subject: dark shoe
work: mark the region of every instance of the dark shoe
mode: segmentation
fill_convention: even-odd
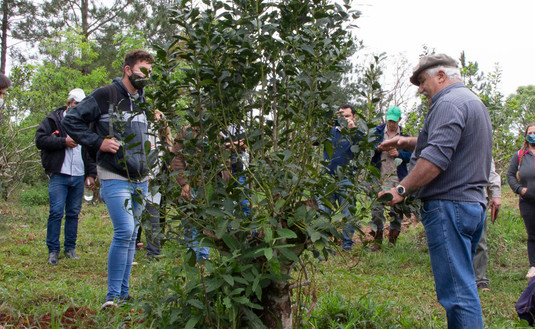
[[[389,232],[389,237],[388,235],[389,243],[392,244],[394,247],[396,244],[397,240],[400,233],[400,230],[395,230],[391,229]]]
[[[477,284],[477,289],[481,291],[490,291],[489,284],[488,282],[480,282],[478,283]]]
[[[119,300],[117,304],[120,306],[123,306],[133,304],[135,300],[134,299],[132,296],[128,295],[127,297],[123,297],[119,298]]]
[[[74,249],[70,249],[72,250],[66,250],[65,252],[65,256],[66,258],[70,258],[73,259],[78,260],[79,258],[76,254]]]
[[[49,255],[47,263],[51,265],[56,265],[58,264],[58,260],[59,252],[50,252]]]
[[[370,234],[374,237],[373,243],[374,242],[370,249],[373,252],[377,251],[381,249],[381,245],[383,240],[383,230],[378,230],[377,232],[373,231],[372,230]]]

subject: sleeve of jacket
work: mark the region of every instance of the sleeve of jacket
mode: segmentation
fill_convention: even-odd
[[[97,174],[97,167],[95,159],[92,152],[86,147],[82,146],[82,157],[84,162],[85,176],[86,177],[91,177],[96,178]]]
[[[89,127],[90,123],[96,121],[100,118],[101,112],[99,105],[97,102],[96,97],[106,97],[105,92],[102,87],[90,95],[85,98],[76,106],[67,113],[61,122],[67,132],[77,143],[95,150],[99,149],[103,141],[103,138]]]
[[[522,187],[516,176],[517,171],[519,162],[518,161],[518,152],[515,152],[511,159],[507,174],[507,180],[509,185],[514,193],[519,194]]]
[[[409,163],[411,158],[412,152],[400,149],[398,150],[399,156],[399,158],[401,158],[403,162],[403,163],[407,164]]]
[[[52,120],[46,117],[39,125],[36,131],[35,138],[35,142],[38,149],[49,151],[64,149],[66,148],[66,137],[59,137],[54,134],[55,130],[57,130]]]
[[[494,158],[491,163],[491,166],[489,178],[489,182],[488,189],[490,198],[501,198],[501,180],[500,175],[496,172],[495,167]]]

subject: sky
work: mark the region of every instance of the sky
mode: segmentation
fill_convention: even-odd
[[[367,51],[378,53],[385,52],[389,55],[401,54],[406,57],[411,68],[416,65],[424,44],[438,53],[446,53],[457,60],[464,49],[467,60],[478,62],[481,70],[487,73],[493,71],[497,62],[502,70],[502,82],[499,89],[506,96],[515,92],[518,86],[535,85],[535,42],[533,38],[535,34],[535,0],[511,0],[507,1],[485,0],[453,0],[445,1],[423,0],[363,0],[353,3],[354,7],[362,12],[362,16],[355,22],[358,27],[354,32],[359,39],[363,41]]]

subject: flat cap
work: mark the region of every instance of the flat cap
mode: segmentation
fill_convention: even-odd
[[[410,82],[418,87],[420,84],[418,78],[419,74],[424,71],[430,68],[438,66],[457,67],[457,62],[452,58],[444,54],[437,54],[433,55],[430,55],[420,58],[418,65],[413,69],[413,73],[410,78]]]

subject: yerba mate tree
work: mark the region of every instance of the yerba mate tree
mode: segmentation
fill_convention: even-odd
[[[336,191],[342,178],[349,177],[353,184],[346,193],[355,215],[350,221],[355,223],[368,213],[377,191],[376,177],[380,174],[370,164],[373,148],[372,124],[358,117],[356,129],[348,129],[345,121],[341,120],[341,130],[353,143],[354,160],[332,176],[326,174],[323,152],[332,155],[333,146],[328,140],[339,104],[324,103],[332,91],[330,77],[340,73],[352,43],[350,30],[359,13],[350,11],[349,2],[291,0],[287,1],[238,0],[193,2],[185,0],[171,12],[171,22],[180,26],[181,32],[170,49],[158,51],[153,78],[156,92],[153,97],[156,106],[165,113],[174,130],[183,132],[175,140],[180,146],[178,154],[186,167],[184,171],[173,170],[171,177],[182,175],[192,189],[188,198],[180,198],[181,190],[178,185],[168,190],[168,245],[181,240],[185,247],[199,246],[210,247],[209,259],[197,260],[191,247],[182,259],[154,276],[155,290],[167,296],[157,304],[145,305],[160,327],[215,328],[292,328],[291,288],[299,284],[292,280],[292,270],[300,270],[304,254],[327,259],[335,241],[341,238],[340,228],[348,223],[340,213],[340,205],[329,202],[328,196]],[[184,97],[191,103],[185,115],[177,115],[168,99]],[[184,69],[185,77],[181,85],[168,74],[180,64]],[[319,201],[333,211],[331,215],[318,210]],[[183,238],[193,231],[197,232],[195,242]]]

